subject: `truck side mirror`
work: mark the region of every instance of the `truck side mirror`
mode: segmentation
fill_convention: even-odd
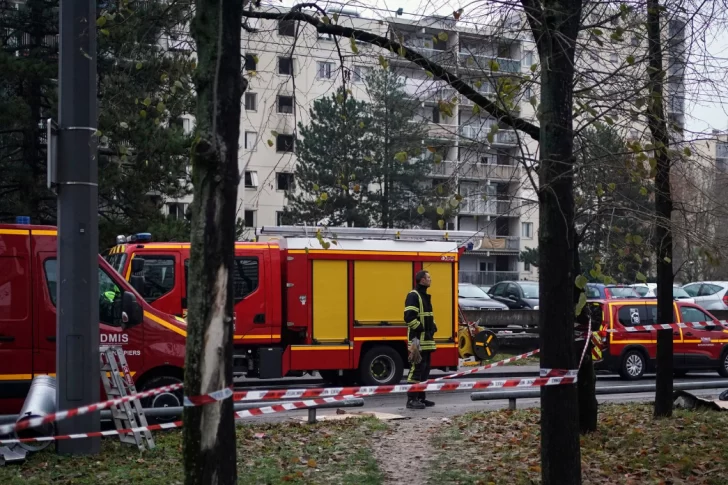
[[[144,259],[139,257],[135,257],[135,258],[131,260],[131,273],[134,274],[143,274],[145,266],[145,261]]]
[[[131,275],[129,281],[130,285],[143,297],[145,297],[146,286],[145,275],[144,277],[145,259],[137,257],[131,260]]]
[[[122,298],[122,328],[127,329],[136,326],[143,322],[143,310],[141,306],[137,301],[136,295],[128,291],[123,293]]]

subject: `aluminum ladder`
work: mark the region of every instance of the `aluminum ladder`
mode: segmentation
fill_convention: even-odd
[[[100,346],[100,372],[105,391],[108,399],[113,399],[130,395],[136,394],[137,392],[122,348],[117,346]],[[139,398],[109,407],[117,430],[143,427],[147,427],[147,421]],[[147,430],[142,430],[119,435],[121,443],[136,444],[140,450],[155,448],[155,444],[151,432]]]

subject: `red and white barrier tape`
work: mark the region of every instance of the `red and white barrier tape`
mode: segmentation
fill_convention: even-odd
[[[472,369],[429,380],[428,382],[438,382],[443,380],[455,378],[483,371],[492,368],[505,365],[509,363],[517,361],[535,355],[541,351],[537,348],[536,350],[512,357],[493,363]]]
[[[626,326],[622,329],[605,329],[604,331],[608,333],[629,332],[649,331],[656,330],[683,329],[695,328],[700,329],[709,326],[721,326],[724,330],[728,330],[728,322],[724,321],[704,321],[702,322],[687,322],[666,324],[644,325]]]
[[[28,419],[15,423],[0,426],[0,436],[49,423],[56,422],[102,410],[118,405],[138,399],[142,399],[166,392],[173,392],[182,389],[183,384],[179,383],[161,387],[114,399],[95,404],[68,410],[61,411],[41,417]],[[195,406],[207,404],[233,396],[232,386],[225,389],[216,391],[202,396],[184,397],[184,406]]]

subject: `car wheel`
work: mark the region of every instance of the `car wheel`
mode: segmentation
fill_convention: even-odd
[[[719,369],[718,370],[719,374],[723,377],[728,378],[728,349],[726,349],[723,353],[721,361],[721,365]]]
[[[643,377],[645,372],[647,363],[643,353],[638,350],[629,350],[623,357],[620,372],[621,377],[627,380],[637,380]]]
[[[360,379],[363,385],[375,386],[392,385],[399,383],[401,381],[404,371],[404,366],[401,355],[391,347],[383,346],[379,346],[371,349],[366,353],[360,363],[359,369]]]
[[[140,401],[143,408],[153,408],[182,407],[184,402],[183,397],[183,390],[167,392],[163,392],[159,394],[145,398]],[[155,377],[144,383],[140,392],[174,384],[183,383],[182,379],[171,376],[161,376]],[[156,424],[176,421],[181,418],[177,416],[147,416],[147,422],[150,424]]]

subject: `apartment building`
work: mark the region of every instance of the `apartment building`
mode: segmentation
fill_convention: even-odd
[[[422,103],[417,117],[429,124],[429,138],[436,141],[442,163],[432,164],[431,181],[433,185],[446,184],[463,196],[458,214],[447,221],[447,229],[478,231],[481,249],[465,257],[460,266],[461,280],[486,285],[507,279],[537,279],[537,270],[517,261],[520,250],[537,246],[538,212],[535,194],[523,166],[535,157],[535,142],[503,125],[493,129],[499,122],[474,110],[472,102],[460,96],[445,83],[434,80],[418,67],[379,48],[358,42],[355,53],[348,39],[340,40],[338,48],[333,38],[322,37],[310,26],[294,23],[257,20],[249,23],[258,32],[244,33],[243,47],[247,71],[255,71],[245,96],[241,135],[240,162],[245,181],[240,188],[240,212],[252,236],[255,227],[280,224],[287,191],[295,190],[293,174],[296,162],[294,150],[297,123],[307,123],[312,102],[319,97],[329,95],[342,85],[342,77],[356,98],[366,99],[365,78],[372,69],[381,69],[379,55],[388,58],[388,66],[404,79],[406,94]],[[420,17],[416,22],[397,17],[382,20],[364,18],[351,11],[339,10],[337,23],[404,40],[409,46],[473,83],[486,96],[495,97],[498,78],[526,74],[534,60],[533,45],[516,35],[509,36],[504,32],[475,30],[460,26],[450,19]],[[518,97],[516,109],[523,116],[533,116],[533,108],[528,102],[533,93],[525,90]],[[446,115],[439,107],[439,101],[459,99]]]

